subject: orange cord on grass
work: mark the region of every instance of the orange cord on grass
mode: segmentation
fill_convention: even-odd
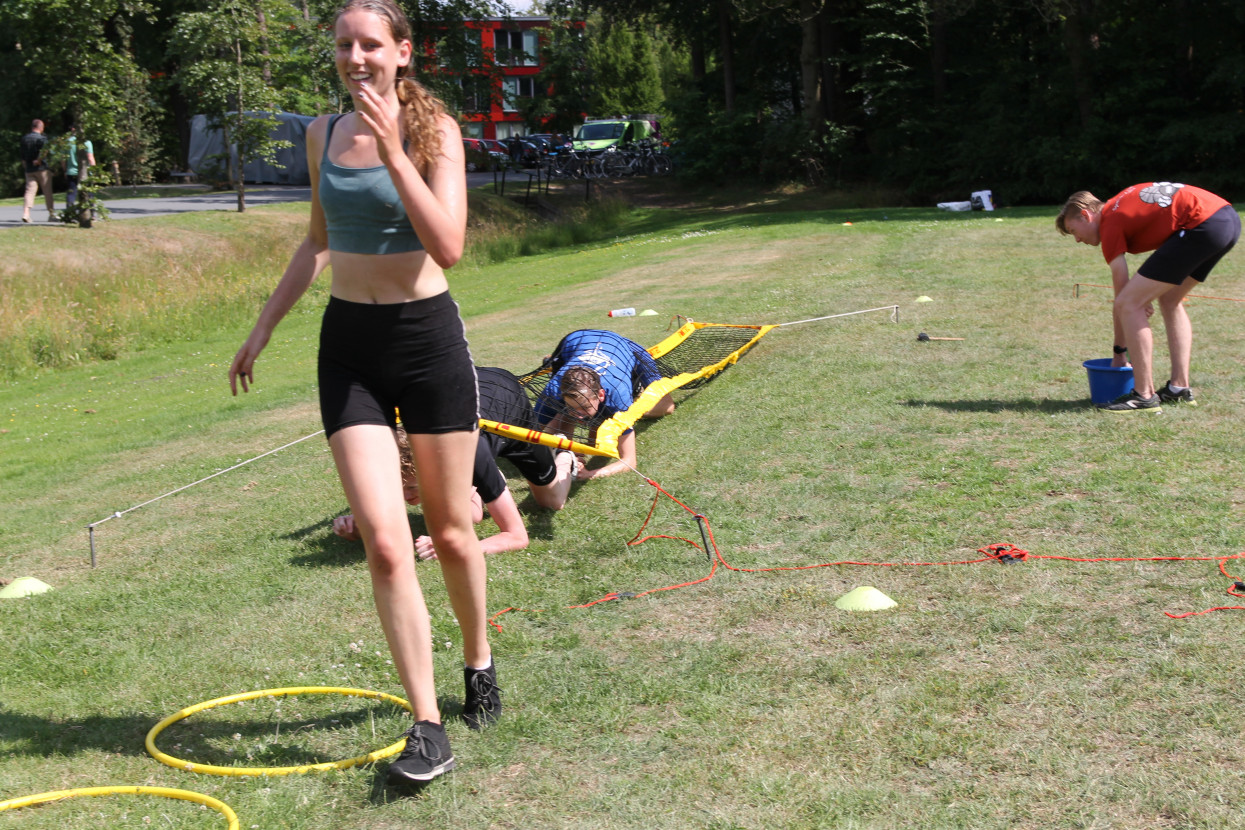
[[[1234,597],[1245,599],[1245,582],[1229,574],[1226,568],[1227,560],[1245,558],[1245,551],[1239,553],[1219,558],[1219,570],[1226,577],[1234,581],[1233,585],[1226,590],[1227,594]],[[1168,617],[1178,619],[1207,614],[1215,611],[1228,610],[1245,610],[1245,606],[1237,605],[1235,606],[1221,606],[1199,611],[1187,612],[1176,614],[1165,612]]]
[[[566,610],[586,608],[614,600],[640,597],[655,593],[673,590],[707,582],[715,576],[719,565],[728,570],[743,573],[761,573],[777,571],[795,571],[840,566],[891,567],[921,567],[967,565],[996,561],[1005,564],[1041,559],[1081,562],[1218,561],[1220,571],[1235,583],[1226,591],[1229,595],[1245,599],[1245,582],[1236,579],[1226,569],[1226,561],[1245,558],[1245,551],[1227,556],[1096,557],[1092,558],[1033,554],[1010,543],[997,543],[978,548],[981,558],[964,560],[880,562],[845,560],[803,565],[756,568],[737,567],[727,562],[716,544],[709,521],[663,488],[659,483],[645,476],[640,476],[656,490],[650,508],[640,528],[626,546],[637,546],[651,539],[669,539],[683,542],[705,553],[709,560],[709,572],[701,578],[681,583],[635,592],[612,591],[597,599],[581,604],[565,606]],[[694,517],[699,524],[704,545],[683,537],[662,534],[642,535],[652,518],[662,494]],[[1222,606],[1200,611],[1178,613],[1164,612],[1169,618],[1178,619],[1224,610],[1245,610],[1245,606]],[[490,616],[489,623],[500,633],[503,629],[496,619],[509,612],[543,613],[543,610],[508,607]]]
[[[1228,595],[1245,599],[1245,583],[1227,572],[1226,561],[1245,558],[1245,551],[1231,555],[1194,557],[1180,556],[1130,557],[1099,557],[1093,558],[1052,555],[1032,555],[1033,559],[1042,559],[1089,563],[1106,562],[1181,561],[1217,561],[1220,570],[1224,576],[1234,581],[1234,585],[1225,591]],[[1007,544],[987,546],[978,550],[983,553],[1000,554],[1003,561],[1023,561],[1031,556],[1028,552]],[[1171,619],[1181,619],[1223,610],[1245,610],[1245,606],[1220,606],[1200,611],[1178,613],[1164,612]]]

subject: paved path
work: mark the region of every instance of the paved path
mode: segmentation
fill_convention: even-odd
[[[196,211],[212,210],[237,211],[237,197],[234,191],[204,191],[200,193],[173,197],[152,197],[125,199],[108,199],[104,203],[110,212],[109,220],[168,215]],[[253,185],[246,188],[246,204],[248,208],[263,205],[290,202],[307,202],[310,198],[310,187],[301,186]],[[0,206],[0,228],[22,227],[22,208],[19,204],[12,206]],[[52,225],[47,220],[42,194],[38,195],[31,215],[32,221],[27,227]],[[476,187],[493,181],[492,173],[468,173],[467,178],[468,187]],[[64,208],[64,193],[57,193],[55,203],[57,211]]]
[[[194,211],[213,210],[237,211],[237,197],[234,191],[204,191],[200,193],[170,197],[152,197],[104,200],[112,220],[149,216],[169,215]],[[310,187],[253,186],[246,189],[246,207],[287,202],[307,201],[310,197]],[[22,206],[0,206],[0,227],[21,227]],[[31,226],[49,224],[41,193],[31,213]],[[55,204],[58,211],[64,207],[64,193],[57,193]]]

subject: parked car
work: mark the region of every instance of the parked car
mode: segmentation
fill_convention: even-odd
[[[481,139],[482,143],[488,148],[490,152],[495,152],[504,155],[508,157],[509,153],[508,147],[501,141],[496,139]]]
[[[481,139],[473,138],[463,138],[463,142],[465,154],[465,167],[468,172],[487,171],[494,170],[506,164],[508,157],[505,153],[494,151]]]
[[[510,160],[514,163],[520,164],[526,167],[534,167],[539,165],[541,159],[546,153],[547,144],[542,139],[535,139],[529,136],[512,136],[504,142],[507,146]]]
[[[522,137],[522,140],[536,147],[542,156],[550,153],[553,148],[553,144],[547,137],[537,134],[530,134]]]
[[[528,138],[537,138],[541,139],[549,144],[552,152],[558,153],[571,151],[573,146],[570,139],[560,134],[534,134]]]

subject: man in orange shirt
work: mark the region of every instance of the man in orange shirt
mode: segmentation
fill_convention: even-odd
[[[1151,182],[1131,186],[1103,203],[1086,190],[1072,194],[1056,219],[1057,230],[1091,246],[1100,246],[1111,271],[1114,290],[1114,366],[1127,365],[1126,352],[1134,369],[1134,391],[1100,407],[1111,412],[1161,411],[1161,402],[1196,404],[1189,380],[1192,329],[1182,301],[1236,243],[1241,233],[1241,219],[1230,203],[1208,191],[1181,183]],[[1153,336],[1148,320],[1157,299],[1165,323],[1171,362],[1171,379],[1156,393],[1152,371]],[[1125,253],[1136,254],[1154,251],[1130,279]]]

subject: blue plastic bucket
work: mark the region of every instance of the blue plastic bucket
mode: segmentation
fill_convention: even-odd
[[[1134,376],[1132,367],[1111,367],[1112,358],[1086,360],[1083,364],[1088,373],[1091,400],[1095,404],[1107,404],[1134,389]]]

